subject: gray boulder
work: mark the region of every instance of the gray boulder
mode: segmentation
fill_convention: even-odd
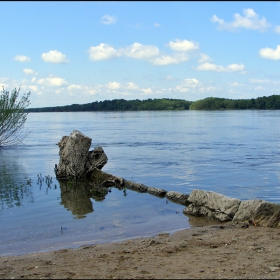
[[[167,191],[164,191],[166,190],[160,188],[148,187],[147,190],[148,193],[155,196],[162,198],[166,195]]]
[[[146,193],[148,191],[148,187],[143,184],[137,183],[129,180],[125,180],[125,187],[127,187],[129,189],[142,193]]]
[[[189,203],[188,201],[189,195],[180,193],[175,191],[168,191],[165,196],[166,196],[167,199],[173,202],[183,205],[187,206]]]
[[[278,227],[280,226],[280,205],[278,204],[272,203],[259,199],[253,199],[255,200],[250,200],[242,201],[237,212],[236,213],[233,218],[233,221],[243,221],[247,220],[252,222],[255,226],[259,226]]]
[[[118,188],[122,188],[125,187],[125,181],[123,178],[115,176],[111,174],[105,172],[97,168],[94,168],[91,172],[89,178],[91,182],[91,184],[95,186],[96,187],[105,187],[107,188],[113,186]]]
[[[59,143],[58,142],[60,159],[59,164],[55,166],[55,171],[57,179],[66,179],[73,178],[78,179],[87,177],[90,172],[95,168],[101,169],[107,163],[108,159],[105,153],[101,147],[96,147],[93,151],[89,151],[91,145],[92,139],[86,136],[80,132],[75,130],[68,136],[63,136]]]
[[[202,190],[193,190],[190,195],[188,199],[189,204],[183,211],[184,214],[196,216],[207,216],[211,218],[216,219],[223,222],[224,221],[232,220],[232,219],[238,210],[241,200],[235,198],[231,198],[214,192],[209,192]]]

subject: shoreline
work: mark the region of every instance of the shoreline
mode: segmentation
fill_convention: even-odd
[[[163,232],[172,235],[179,231],[186,230],[195,227],[201,227],[211,225],[219,225],[224,224],[216,220],[211,220],[206,217],[202,217],[188,216],[188,221],[189,227],[183,227],[174,229],[170,229],[166,230],[147,233],[143,233],[136,236],[132,236],[124,237],[113,239],[98,239],[90,240],[90,239],[82,241],[72,241],[60,243],[51,244],[50,246],[43,249],[35,249],[27,251],[18,250],[17,252],[5,253],[2,254],[0,250],[0,257],[11,257],[27,255],[39,253],[46,253],[54,251],[57,251],[65,249],[77,249],[82,246],[89,246],[105,244],[113,243],[117,243],[129,240],[132,240],[140,238],[151,238]]]
[[[138,279],[204,278],[214,279],[225,278],[280,278],[280,229],[247,225],[240,223],[227,222],[222,224],[197,226],[177,231],[172,234],[164,233],[149,237],[143,237],[114,242],[90,245],[83,245],[74,249],[62,249],[54,251],[40,252],[15,256],[0,256],[0,279],[12,278],[33,279],[43,278],[47,279],[56,278],[69,278],[80,279],[85,278],[98,279],[102,278],[125,279],[129,278]]]

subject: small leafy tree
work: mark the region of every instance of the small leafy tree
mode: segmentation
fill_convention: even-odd
[[[11,145],[19,143],[27,134],[29,132],[22,129],[27,118],[27,114],[28,114],[25,110],[30,103],[29,99],[30,95],[30,92],[26,93],[19,99],[19,94],[20,88],[16,89],[16,87],[11,93],[3,88],[0,94],[0,147],[8,144]]]

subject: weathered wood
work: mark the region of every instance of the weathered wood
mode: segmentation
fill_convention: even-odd
[[[187,206],[188,204],[189,206],[189,200],[188,202],[189,195],[180,193],[178,192],[172,191],[170,191],[166,193],[166,198],[171,201],[179,204]]]
[[[233,221],[248,221],[254,224],[255,225],[273,227],[279,227],[280,225],[280,205],[262,200],[260,199],[256,199],[254,200],[250,200],[242,201],[240,205],[238,210],[233,218]]]
[[[193,190],[190,195],[188,199],[189,205],[183,211],[183,213],[196,216],[207,216],[216,219],[220,221],[227,221],[232,220],[235,214],[238,210],[241,200],[233,198],[228,197],[214,192],[209,192],[202,190]]]
[[[55,167],[55,171],[57,179],[68,179],[73,178],[77,179],[86,178],[91,171],[95,168],[101,169],[107,163],[108,159],[105,153],[101,147],[96,147],[93,151],[89,151],[91,144],[92,139],[86,136],[80,132],[75,130],[68,136],[63,136],[58,145],[60,150],[59,151],[60,158],[59,165]]]
[[[74,189],[65,188],[64,184],[61,185],[62,197],[67,197],[67,199],[63,199],[63,204],[68,206],[73,212],[73,214],[82,215],[88,211],[93,211],[89,200],[81,209],[76,205],[74,199],[67,205],[66,200],[71,200],[68,198],[78,196],[81,198],[94,195],[98,199],[104,199],[108,192],[108,188],[113,186],[124,190],[128,189],[142,193],[148,193],[162,198],[165,197],[169,200],[176,203],[187,206],[182,213],[192,216],[203,216],[212,219],[216,219],[222,222],[231,220],[236,221],[250,221],[255,225],[275,227],[280,227],[280,205],[260,200],[255,200],[241,201],[240,199],[232,198],[213,192],[209,192],[202,190],[193,190],[190,195],[172,191],[166,191],[162,189],[146,186],[142,184],[127,180],[102,171],[103,166],[107,163],[108,159],[102,147],[97,147],[93,151],[89,151],[92,139],[83,134],[75,129],[69,136],[63,136],[59,144],[58,142],[60,159],[59,166],[56,165],[55,170],[56,176],[58,180],[66,179],[65,182],[72,181],[79,182],[78,186],[86,191],[81,193]]]

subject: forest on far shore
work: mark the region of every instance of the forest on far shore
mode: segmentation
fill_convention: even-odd
[[[101,101],[97,101],[85,104],[75,104],[63,106],[35,108],[26,109],[26,112],[67,112],[90,111],[131,111],[166,110],[227,110],[225,109],[236,110],[244,109],[273,110],[280,109],[280,95],[272,95],[267,97],[265,96],[254,99],[233,99],[210,97],[196,101],[188,101],[180,99],[171,99],[167,98],[140,100],[139,99],[133,100],[118,99]]]

